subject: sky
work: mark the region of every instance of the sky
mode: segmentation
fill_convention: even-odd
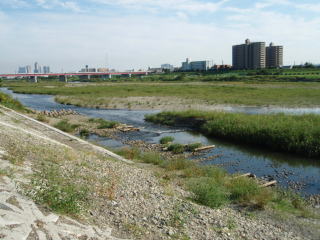
[[[162,64],[169,63],[178,66],[188,57],[194,60],[209,60],[217,64],[232,64],[232,45],[243,43],[247,37],[252,41],[262,41],[284,46],[284,65],[298,64],[306,62],[320,63],[320,0],[156,0],[0,0],[0,73],[14,73],[19,66],[32,65],[37,61],[41,65],[49,65],[52,71],[58,72],[77,71],[87,65],[91,67],[107,67],[122,70],[158,67]]]

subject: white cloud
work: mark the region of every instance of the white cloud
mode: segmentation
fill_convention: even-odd
[[[70,10],[76,12],[82,12],[82,10],[78,4],[76,2],[72,1],[54,0],[35,0],[37,5],[45,9],[51,9],[57,7],[62,7],[62,8]]]
[[[110,0],[91,0],[91,1],[105,4],[110,5],[117,5],[126,8],[146,9],[153,8],[166,9],[172,11],[189,12],[187,13],[200,12],[214,12],[220,9],[224,3],[228,2],[230,0],[221,0],[213,2],[203,2],[195,0],[116,0],[118,1]]]

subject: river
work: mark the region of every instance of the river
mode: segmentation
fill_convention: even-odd
[[[0,90],[11,95],[28,107],[39,111],[48,110],[71,109],[90,117],[102,118],[132,125],[143,129],[139,132],[126,133],[126,138],[133,140],[142,140],[151,143],[158,143],[160,138],[164,136],[173,136],[175,141],[183,144],[199,142],[205,145],[215,145],[217,147],[205,153],[202,157],[216,156],[213,160],[203,162],[202,164],[213,164],[221,166],[231,173],[239,172],[244,173],[250,172],[259,177],[271,177],[278,181],[281,186],[292,188],[305,195],[320,194],[320,163],[319,159],[310,159],[293,155],[273,152],[263,149],[259,149],[230,143],[213,138],[209,138],[201,134],[181,129],[177,132],[172,130],[179,130],[153,124],[144,121],[145,115],[160,112],[159,110],[124,110],[120,109],[112,110],[86,108],[69,105],[60,104],[54,101],[54,97],[49,95],[23,94],[17,94],[5,88],[0,88]],[[250,114],[256,114],[282,112],[286,113],[295,114],[311,113],[320,114],[320,108],[300,108],[232,107],[226,107],[222,110],[233,112],[244,112]],[[103,137],[93,136],[89,139],[107,147],[120,147],[125,145],[119,141]]]

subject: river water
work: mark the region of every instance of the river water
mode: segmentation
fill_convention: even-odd
[[[110,110],[86,108],[56,103],[53,96],[47,95],[23,94],[17,94],[5,88],[0,88],[0,90],[11,95],[28,107],[37,110],[48,110],[71,109],[90,117],[102,118],[132,125],[143,129],[139,132],[126,133],[126,138],[133,140],[142,140],[151,143],[158,143],[160,138],[164,136],[173,136],[176,142],[184,144],[198,142],[200,142],[205,145],[215,145],[217,146],[200,157],[214,157],[213,160],[203,162],[202,164],[212,164],[221,166],[231,173],[239,172],[244,173],[250,172],[259,177],[271,177],[278,181],[281,186],[292,188],[305,195],[316,194],[320,194],[320,159],[310,159],[293,155],[273,152],[262,149],[253,148],[230,143],[213,138],[209,138],[201,134],[181,129],[175,129],[146,122],[144,120],[145,115],[160,112],[159,110]],[[320,108],[288,108],[246,107],[223,107],[223,110],[233,112],[243,112],[250,114],[276,113],[281,112],[291,114],[298,114],[309,113],[320,114]],[[107,138],[92,135],[89,139],[107,147],[121,147],[125,145],[118,141]],[[175,130],[181,130],[176,133]]]

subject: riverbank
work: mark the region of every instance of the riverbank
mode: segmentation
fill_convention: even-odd
[[[6,86],[18,93],[43,94],[55,95],[58,102],[65,104],[71,104],[84,107],[90,107],[112,109],[150,109],[173,110],[199,109],[206,110],[213,110],[220,106],[268,106],[291,107],[319,107],[320,97],[320,90],[319,83],[280,83],[276,82],[272,83],[228,82],[211,83],[199,82],[176,82],[172,83],[162,82],[136,82],[130,83],[126,82],[112,83],[70,83],[44,82],[37,84],[25,82],[3,82],[2,86]]]
[[[39,203],[60,212],[74,215],[81,218],[81,222],[92,223],[101,227],[109,226],[113,228],[112,236],[140,239],[257,239],[316,239],[319,234],[318,220],[308,215],[303,214],[303,218],[299,217],[305,210],[301,211],[299,203],[287,202],[286,197],[281,196],[278,209],[269,207],[264,210],[250,210],[242,207],[240,212],[239,206],[234,207],[228,203],[217,209],[213,209],[190,202],[190,192],[184,189],[185,174],[191,170],[190,165],[179,161],[175,161],[156,167],[154,165],[138,163],[155,158],[149,158],[129,153],[137,163],[129,165],[124,162],[117,162],[94,151],[84,143],[79,145],[76,141],[14,113],[1,110],[0,118],[1,146],[6,152],[7,158],[0,162],[11,163],[1,172],[7,177],[17,179],[23,175],[24,182],[28,183],[31,175],[33,185],[27,184],[26,189],[32,190],[28,196],[35,199]],[[224,178],[220,171],[213,171],[205,177],[212,181]],[[31,169],[34,173],[25,175],[16,171],[18,165],[22,169]],[[57,202],[53,201],[55,194],[61,196]],[[204,172],[192,171],[193,176],[197,172],[203,177]],[[24,141],[27,136],[30,141]],[[227,181],[232,180],[226,176]]]

